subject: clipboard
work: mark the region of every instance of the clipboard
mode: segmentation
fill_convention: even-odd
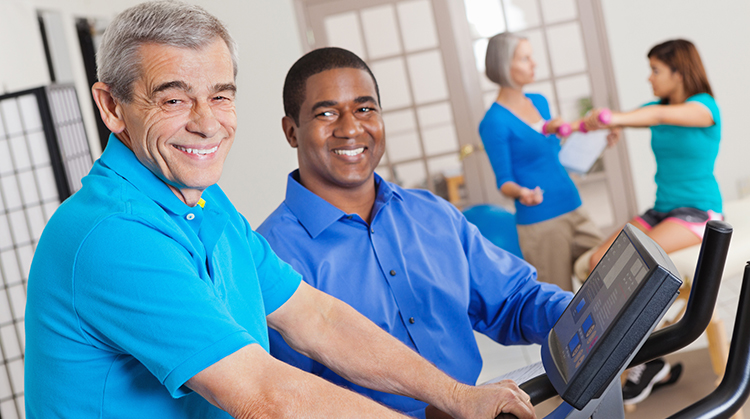
[[[559,159],[564,168],[570,172],[581,174],[587,174],[591,169],[594,164],[607,147],[607,140],[608,130],[600,130],[587,133],[573,132],[562,145],[559,155]]]

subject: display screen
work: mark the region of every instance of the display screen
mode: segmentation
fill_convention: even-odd
[[[620,234],[604,257],[589,277],[554,327],[554,331],[560,343],[560,351],[554,359],[564,380],[568,382],[587,357],[595,348],[599,340],[605,333],[646,276],[649,268],[629,239],[626,234]]]

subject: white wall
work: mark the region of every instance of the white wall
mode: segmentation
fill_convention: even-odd
[[[750,143],[746,139],[744,119],[750,112],[747,96],[750,91],[750,77],[746,76],[750,64],[750,27],[746,24],[750,16],[750,3],[746,0],[718,0],[714,1],[694,0],[602,0],[603,7],[621,109],[626,110],[636,107],[652,99],[652,92],[648,82],[649,70],[646,54],[653,45],[669,39],[684,38],[692,41],[700,52],[717,101],[722,111],[723,128],[721,145],[715,171],[725,201],[738,198],[738,181],[750,177]],[[650,146],[650,132],[646,129],[626,131],[638,207],[642,211],[652,206],[655,194],[654,174],[655,165]]]
[[[281,92],[286,71],[302,52],[292,0],[191,0],[190,2],[202,6],[222,20],[238,42],[240,51],[240,69],[237,82],[238,86],[237,108],[239,124],[235,142],[226,164],[220,184],[237,207],[255,228],[283,200],[287,174],[296,167],[296,154],[287,144],[282,133],[280,120],[283,115]],[[86,126],[95,156],[100,153],[93,116],[93,112],[74,25],[75,17],[110,17],[140,0],[0,0],[0,93],[36,87],[49,83],[46,61],[36,16],[37,10],[59,11],[67,28],[68,44],[76,78],[80,103],[87,121]]]

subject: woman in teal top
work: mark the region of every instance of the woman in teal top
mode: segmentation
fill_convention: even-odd
[[[699,55],[694,45],[687,40],[671,40],[653,47],[648,55],[652,72],[649,78],[654,93],[659,99],[632,111],[623,113],[613,112],[610,124],[602,124],[598,119],[599,110],[594,111],[583,120],[588,130],[617,127],[650,127],[652,134],[651,144],[655,156],[657,169],[655,179],[657,187],[655,206],[642,215],[634,217],[630,222],[651,237],[668,253],[700,243],[706,223],[711,219],[721,219],[722,201],[718,184],[713,173],[721,136],[721,117]],[[616,233],[592,254],[590,264],[592,270],[615,239]]]
[[[613,112],[609,124],[602,124],[598,118],[600,110],[594,110],[584,120],[587,130],[618,127],[650,127],[652,134],[651,143],[657,167],[655,178],[657,189],[655,207],[629,221],[653,239],[668,253],[700,243],[707,222],[711,219],[721,219],[722,202],[718,184],[713,173],[721,135],[721,117],[699,55],[694,45],[687,40],[671,40],[655,46],[649,51],[648,56],[652,72],[649,78],[655,96],[660,99],[632,111],[620,113]],[[623,404],[634,404],[646,399],[653,388],[676,382],[682,370],[680,364],[672,366],[661,357],[630,369],[623,391]],[[589,260],[590,270],[594,268],[616,237],[618,231],[594,252]]]
[[[566,290],[572,290],[571,279],[574,261],[583,253],[600,243],[602,238],[597,227],[582,208],[578,190],[559,160],[560,140],[556,135],[543,133],[543,125],[547,122],[547,131],[553,133],[562,122],[559,118],[548,122],[551,117],[548,102],[542,95],[523,93],[523,86],[534,82],[534,64],[531,45],[527,39],[509,33],[502,33],[491,38],[488,43],[486,61],[486,74],[490,80],[501,86],[496,100],[487,112],[479,127],[480,135],[496,176],[497,185],[501,193],[515,201],[517,227],[520,246],[525,259],[537,269],[539,280],[556,284]]]

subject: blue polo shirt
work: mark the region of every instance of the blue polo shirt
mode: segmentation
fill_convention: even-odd
[[[259,344],[268,351],[266,315],[277,309],[294,293],[302,279],[290,266],[277,258],[264,239],[253,231],[216,184],[202,193],[202,206],[188,207],[158,178],[137,160],[135,155],[112,134],[106,150],[83,181],[83,187],[60,206],[46,226],[35,253],[29,277],[26,313],[25,395],[27,418],[230,418],[183,384],[197,373],[248,344]]]
[[[478,331],[503,344],[541,343],[573,295],[553,285],[536,282],[536,270],[524,261],[493,245],[451,204],[427,191],[403,189],[376,176],[377,195],[370,225],[357,215],[345,213],[303,187],[297,180],[297,171],[289,176],[285,200],[258,229],[279,256],[293,266],[313,286],[344,301],[458,381],[474,385],[482,367],[482,360],[472,330]],[[406,397],[382,393],[357,386],[343,379],[324,366],[292,350],[275,331],[270,331],[271,354],[283,361],[366,395],[396,409],[423,417],[425,403]]]

